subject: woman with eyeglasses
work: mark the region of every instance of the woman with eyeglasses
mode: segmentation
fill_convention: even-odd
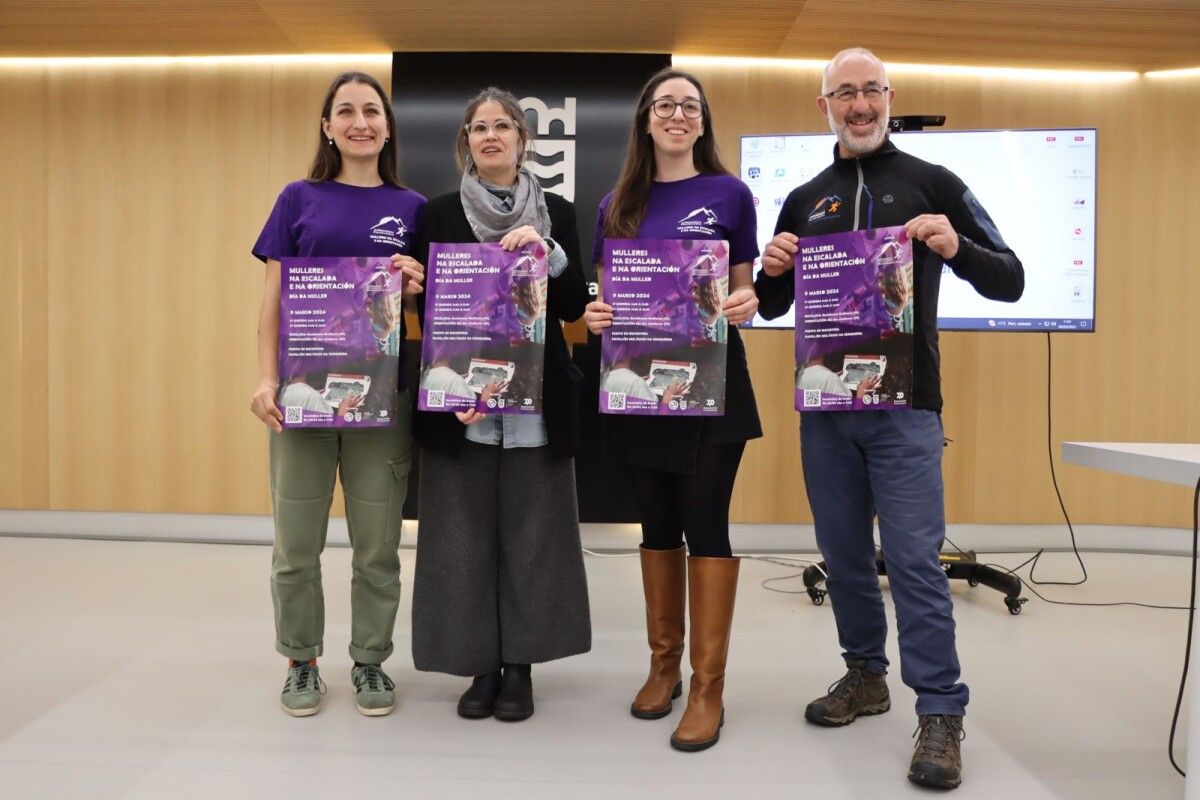
[[[544,192],[525,162],[533,135],[514,95],[491,86],[468,102],[456,142],[456,156],[462,175],[459,190],[430,200],[415,257],[426,265],[430,243],[498,242],[507,251],[542,241],[549,250],[542,414],[530,415],[416,412],[414,427],[421,451],[417,558],[413,603],[413,655],[416,668],[473,678],[456,707],[461,717],[520,721],[534,714],[530,665],[589,651],[591,642],[590,615],[579,531],[573,457],[578,446],[577,419],[581,373],[571,362],[560,323],[580,318],[588,299],[580,258],[574,205],[555,194]],[[417,305],[424,321],[424,294]]]
[[[649,78],[638,99],[624,165],[615,188],[600,204],[593,258],[603,279],[603,239],[715,239],[729,242],[729,293],[721,308],[728,326],[725,415],[716,417],[604,416],[605,449],[626,464],[642,527],[641,562],[650,655],[650,674],[631,705],[631,715],[644,720],[666,717],[682,691],[681,668],[685,631],[684,606],[690,607],[690,656],[692,675],[686,709],[669,742],[684,752],[707,749],[717,742],[724,716],[722,695],[739,566],[729,542],[728,509],[734,482],[746,441],[762,435],[743,345],[735,326],[752,318],[759,304],[752,285],[752,262],[758,254],[755,211],[751,191],[722,165],[715,146],[712,117],[699,80],[687,73],[668,68]],[[598,335],[612,324],[613,306],[599,300],[589,303],[584,316],[590,331]]]
[[[395,706],[394,685],[380,665],[393,651],[393,629],[401,595],[398,549],[412,448],[410,402],[401,380],[398,396],[383,401],[394,404],[392,426],[360,429],[284,428],[280,405],[307,405],[328,412],[331,405],[307,383],[295,381],[281,389],[278,361],[282,257],[390,256],[406,302],[422,290],[423,270],[411,255],[426,199],[399,183],[393,111],[386,93],[374,78],[358,71],[337,75],[327,91],[321,112],[316,153],[308,178],[285,185],[251,252],[267,264],[258,331],[259,385],[251,399],[251,410],[269,429],[270,482],[275,530],[271,580],[277,651],[290,660],[280,704],[286,713],[299,717],[318,713],[324,688],[315,659],[323,653],[324,607],[320,562],[335,483],[340,472],[352,550],[350,655],[358,710],[369,717],[389,714]],[[381,353],[403,357],[403,317],[393,295],[381,294],[367,311]],[[339,415],[363,400],[353,393],[340,401]]]

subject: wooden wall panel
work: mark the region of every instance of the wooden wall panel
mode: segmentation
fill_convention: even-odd
[[[38,79],[9,70],[0,73],[0,85],[26,94],[29,112],[45,116],[37,126],[24,119],[14,132],[45,147],[6,148],[4,165],[26,189],[18,212],[2,215],[17,235],[3,237],[2,273],[20,290],[3,301],[14,309],[4,323],[20,332],[3,337],[29,394],[56,423],[31,425],[33,409],[24,409],[0,430],[7,452],[13,444],[22,457],[4,465],[15,474],[3,482],[5,507],[200,513],[263,513],[268,511],[264,429],[246,410],[255,379],[254,335],[264,270],[248,251],[284,182],[303,176],[311,155],[321,100],[330,78],[352,63],[299,66],[119,66],[48,70]]]
[[[1053,335],[1053,449],[1059,483],[1072,518],[1079,522],[1181,526],[1190,524],[1188,491],[1061,464],[1056,457],[1062,440],[1200,441],[1200,419],[1195,412],[1197,372],[1179,365],[1196,362],[1189,345],[1200,337],[1200,315],[1190,313],[1189,298],[1200,298],[1200,273],[1185,223],[1200,213],[1200,198],[1186,187],[1200,176],[1194,145],[1200,78],[1141,79],[1101,84],[972,76],[920,74],[907,70],[888,76],[897,93],[894,113],[945,113],[949,129],[1097,126],[1099,138],[1097,333]],[[953,440],[945,456],[948,517],[953,522],[1002,523],[1055,523],[1062,520],[1051,480],[1047,441],[1047,337],[1034,334],[942,333],[945,434]],[[765,426],[789,435],[770,435],[748,448],[735,497],[735,518],[745,521],[809,521],[797,463],[794,411],[776,394],[790,392],[790,332],[752,331],[745,337]],[[728,164],[736,164],[741,134],[828,130],[814,103],[820,80],[819,69],[774,66],[736,67],[716,64],[691,67],[705,84],[716,119],[719,143]]]
[[[283,183],[304,175],[313,148],[318,107],[331,76],[348,64],[51,68],[3,68],[0,80],[8,111],[0,120],[0,166],[14,189],[0,198],[0,277],[9,289],[0,299],[0,357],[6,374],[17,374],[20,387],[0,425],[0,505],[10,508],[212,513],[267,512],[265,433],[245,408],[255,380],[254,337],[263,268],[247,252]],[[1200,295],[1200,272],[1188,225],[1200,215],[1200,158],[1194,149],[1200,78],[1142,79],[1105,85],[895,73],[896,113],[947,113],[952,127],[1098,126],[1100,133],[1098,333],[1053,336],[1053,450],[1063,439],[1199,441],[1200,423],[1193,400],[1200,388],[1190,344],[1200,339],[1200,318],[1190,307]],[[1046,342],[1044,336],[943,334],[947,482],[949,519],[959,522],[1053,523],[1061,518],[1050,482],[1046,442]],[[748,446],[731,512],[738,522],[807,521],[791,395],[792,345],[787,332],[751,331],[745,337],[767,437]],[[725,158],[735,168],[741,134],[825,130],[814,103],[820,75],[810,67],[692,65],[707,85]],[[1081,522],[1186,526],[1188,491],[1058,464],[1059,483],[1074,518]],[[364,65],[387,82],[377,63]]]
[[[5,176],[4,191],[0,193],[0,324],[0,372],[9,388],[7,407],[0,420],[0,508],[42,508],[48,503],[48,431],[56,424],[48,400],[47,290],[46,245],[48,230],[46,182],[47,148],[46,69],[32,66],[0,74],[0,93],[6,113],[0,114],[0,173]]]

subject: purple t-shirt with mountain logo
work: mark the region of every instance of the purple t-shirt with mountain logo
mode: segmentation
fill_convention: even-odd
[[[301,257],[308,258],[327,258],[386,257],[396,254],[411,254],[423,217],[426,199],[415,191],[386,185],[374,187],[358,187],[332,181],[312,182],[301,180],[285,185],[251,252],[261,260]],[[400,349],[400,373],[396,389],[403,390],[403,345]]]
[[[753,261],[758,255],[756,214],[751,190],[736,177],[725,174],[702,174],[687,179],[670,182],[652,182],[643,221],[635,239],[701,239],[724,240],[729,242],[728,264],[733,265]],[[604,216],[612,197],[611,193],[600,202],[592,259],[594,264],[601,264],[604,252]]]

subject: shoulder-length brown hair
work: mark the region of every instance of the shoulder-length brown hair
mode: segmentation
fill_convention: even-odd
[[[395,131],[395,120],[393,110],[387,94],[377,80],[366,73],[351,71],[338,75],[331,84],[324,99],[321,115],[321,123],[330,120],[334,97],[339,88],[348,83],[360,83],[370,87],[378,94],[386,121],[388,139],[378,157],[378,172],[383,183],[398,188],[404,188],[398,176],[398,141]],[[316,182],[336,179],[342,168],[342,157],[336,146],[330,142],[319,123],[317,150],[306,180]]]
[[[518,168],[525,162],[533,137],[533,132],[529,126],[524,112],[515,96],[511,93],[495,86],[488,86],[468,101],[457,135],[455,145],[455,158],[460,171],[468,171],[472,163],[467,127],[479,106],[490,101],[498,103],[512,119],[517,129],[521,145],[521,153],[517,164]]]
[[[667,80],[681,78],[693,84],[697,89],[702,107],[703,134],[693,145],[693,161],[696,169],[703,174],[731,174],[721,161],[717,149],[712,117],[703,87],[695,75],[671,68],[666,68],[651,76],[642,89],[636,105],[624,163],[604,219],[604,235],[611,238],[634,238],[644,218],[651,185],[656,171],[653,146],[649,131],[649,115],[658,87]]]

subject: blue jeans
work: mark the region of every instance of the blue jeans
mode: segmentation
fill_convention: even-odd
[[[942,469],[943,429],[939,414],[924,409],[869,412],[806,412],[801,414],[801,454],[808,498],[814,517],[817,542],[827,567],[827,584],[844,659],[865,661],[867,670],[884,673],[889,665],[885,653],[887,625],[875,561],[873,521],[877,514],[889,582],[896,610],[903,682],[917,693],[916,713],[963,715],[970,694],[961,681],[948,579],[937,561],[945,535]]]

